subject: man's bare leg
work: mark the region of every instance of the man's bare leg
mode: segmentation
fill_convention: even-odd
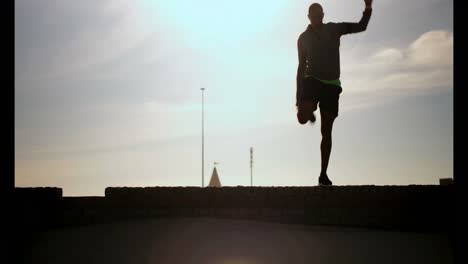
[[[322,175],[326,176],[327,175],[327,171],[332,145],[332,133],[333,123],[335,119],[335,115],[333,113],[325,111],[321,111],[321,131],[322,135],[321,148],[321,177]]]

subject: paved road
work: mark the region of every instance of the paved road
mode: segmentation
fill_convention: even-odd
[[[449,241],[444,234],[428,233],[411,233],[335,227],[291,225],[241,220],[198,218],[181,218],[179,219],[151,219],[50,231],[38,234],[23,247],[24,263],[65,263],[108,264],[130,263],[141,264],[145,263],[178,264],[202,263],[211,264],[265,264],[288,263],[357,263],[361,264],[390,263],[419,263],[423,264],[436,263],[454,263]]]

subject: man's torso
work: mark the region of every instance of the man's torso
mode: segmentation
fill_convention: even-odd
[[[332,80],[339,79],[340,73],[340,60],[339,56],[340,36],[338,24],[334,23],[326,23],[319,29],[314,29],[310,26],[300,35],[299,40],[301,44],[303,54],[305,55],[306,61],[306,65],[304,77],[312,76],[319,79],[326,80]]]

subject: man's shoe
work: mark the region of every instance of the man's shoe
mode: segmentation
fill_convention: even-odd
[[[332,184],[332,183],[326,174],[324,176],[323,174],[319,176],[319,186],[331,186]]]
[[[315,123],[316,119],[314,112],[313,114],[312,112],[312,116],[309,120],[312,124]]]

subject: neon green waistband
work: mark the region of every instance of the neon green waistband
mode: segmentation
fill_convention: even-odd
[[[339,79],[331,80],[323,80],[313,77],[316,79],[326,84],[334,85],[339,86],[341,86],[341,83]]]

